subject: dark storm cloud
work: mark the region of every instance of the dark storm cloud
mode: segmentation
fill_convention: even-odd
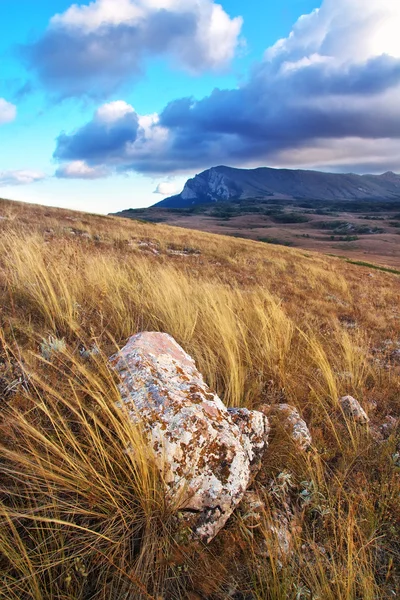
[[[110,159],[122,170],[133,170],[146,173],[163,173],[202,168],[222,163],[237,164],[252,161],[264,162],[277,153],[289,148],[299,148],[317,139],[358,138],[400,138],[400,103],[382,103],[381,96],[400,85],[400,61],[383,56],[352,67],[346,71],[330,67],[324,63],[294,69],[288,68],[279,72],[261,65],[253,71],[251,79],[242,88],[233,90],[214,90],[211,95],[199,101],[189,98],[178,99],[169,103],[160,115],[159,123],[153,127],[168,131],[168,139],[155,147],[146,145],[146,133],[142,131],[139,145],[132,144],[130,152],[126,152],[125,142],[135,142],[133,132],[138,133],[131,120],[137,124],[137,117],[130,116],[128,128],[124,122],[115,123],[110,131],[93,121],[73,135],[59,137],[55,157],[62,160],[85,160],[91,164],[107,164]]]
[[[152,172],[179,170],[184,163],[190,169],[196,166],[205,166],[220,163],[239,164],[244,161],[258,160],[262,163],[274,154],[288,148],[299,147],[315,139],[332,139],[354,137],[367,139],[400,137],[400,103],[382,102],[381,95],[400,85],[400,61],[386,57],[381,57],[345,71],[331,70],[324,64],[284,72],[278,75],[262,68],[256,71],[248,84],[237,90],[215,90],[210,96],[198,101],[189,98],[172,101],[160,115],[160,124],[170,131],[170,142],[163,153],[151,156],[140,156],[130,165],[133,170]]]
[[[336,94],[349,95],[361,94],[365,96],[376,94],[389,89],[398,85],[400,80],[400,60],[387,55],[383,55],[370,59],[362,64],[343,66],[339,69],[330,69],[329,64],[319,63],[290,71],[289,65],[287,83],[291,89],[310,97],[316,94],[319,96]],[[285,82],[282,77],[280,83],[283,87]]]
[[[97,116],[89,123],[70,135],[63,133],[57,138],[57,145],[54,157],[61,161],[70,161],[83,160],[90,164],[101,164],[115,161],[124,153],[126,144],[135,142],[138,131],[138,118],[135,112],[130,112],[115,120],[111,121],[104,120]]]
[[[246,83],[237,89],[215,90],[208,96],[199,100],[190,97],[173,100],[161,112],[158,120],[139,128],[135,142],[122,148],[117,139],[112,164],[121,171],[131,170],[150,174],[194,171],[224,163],[237,166],[276,164],[292,166],[299,164],[313,166],[320,164],[357,165],[398,164],[400,152],[400,46],[397,34],[400,17],[400,8],[390,0],[371,0],[361,12],[361,0],[324,0],[319,10],[299,19],[289,37],[268,49],[262,62],[253,66]],[[70,152],[68,158],[72,160],[80,159],[107,166],[107,153],[98,153],[95,160],[88,154]],[[63,142],[60,138],[56,154],[57,158],[65,158],[60,150]],[[388,160],[389,154],[384,150],[390,146],[394,160]]]

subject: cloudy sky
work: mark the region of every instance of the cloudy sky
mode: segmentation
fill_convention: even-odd
[[[74,4],[67,0],[0,0],[0,197],[10,198],[97,212],[109,212],[130,207],[147,206],[180,190],[187,178],[207,168],[221,164],[246,167],[268,166],[362,172],[400,171],[400,0],[227,0],[95,0]]]

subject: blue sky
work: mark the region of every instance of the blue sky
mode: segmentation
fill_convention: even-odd
[[[187,178],[204,169],[219,164],[248,167],[265,166],[326,169],[336,171],[379,172],[400,169],[400,3],[389,0],[282,0],[278,2],[223,0],[219,3],[209,0],[96,0],[73,5],[69,0],[0,0],[2,32],[0,39],[0,197],[10,198],[103,213],[130,207],[147,206],[182,188]]]

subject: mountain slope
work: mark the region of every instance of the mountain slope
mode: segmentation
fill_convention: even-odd
[[[180,208],[208,202],[228,201],[235,199],[276,197],[281,198],[302,198],[318,200],[340,200],[369,199],[388,200],[400,198],[400,176],[390,172],[380,175],[335,174],[312,171],[267,168],[247,169],[239,169],[222,166],[218,166],[205,171],[187,182],[181,194],[167,198],[154,206],[165,208]]]

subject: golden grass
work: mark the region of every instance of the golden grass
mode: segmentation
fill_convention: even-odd
[[[389,414],[400,415],[400,373],[394,350],[400,339],[399,277],[382,272],[370,276],[367,269],[316,254],[192,231],[0,201],[0,224],[0,391],[3,395],[0,426],[0,598],[46,600],[148,598],[225,600],[236,585],[237,598],[346,600],[391,598],[400,592],[398,529],[400,521],[398,468],[394,465],[398,432],[379,445],[367,429],[360,429],[343,416],[338,404],[340,395],[353,394],[372,416],[372,429]],[[311,427],[316,448],[304,458],[281,435],[273,439],[256,486],[267,502],[260,526],[249,530],[239,512],[208,548],[186,543],[174,534],[174,511],[168,502],[139,430],[133,429],[115,405],[119,393],[106,359],[131,335],[142,330],[168,331],[195,359],[206,379],[228,405],[257,407],[264,403],[288,402],[299,408]],[[291,495],[300,525],[291,562],[282,562],[277,538],[271,532],[272,507],[268,491],[270,481],[288,469],[293,481]],[[66,343],[46,361],[40,354],[40,344],[51,336]],[[80,347],[101,349],[85,361],[79,353]],[[260,544],[265,543],[269,556],[259,555]],[[305,487],[311,491],[306,502],[302,500]]]

